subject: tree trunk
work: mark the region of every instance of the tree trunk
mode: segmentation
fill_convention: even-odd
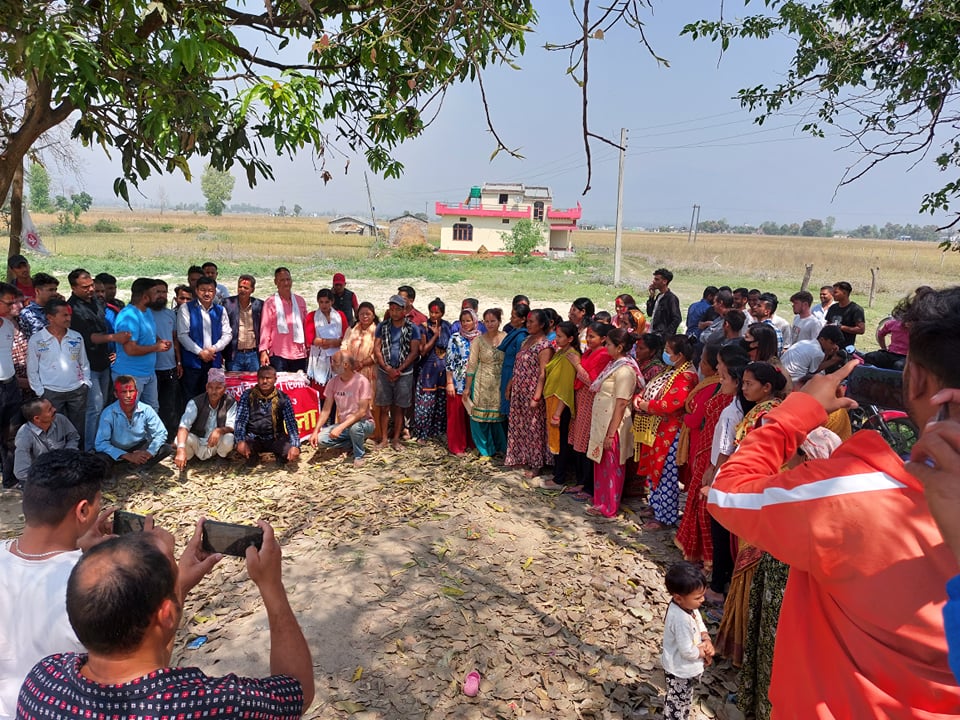
[[[868,303],[868,307],[872,309],[880,267],[870,268],[871,276],[871,285],[869,293]]]
[[[51,87],[49,82],[38,83],[33,75],[27,79],[26,97],[19,129],[6,135],[6,145],[0,155],[0,202],[6,199],[19,172],[21,190],[19,195],[22,199],[22,184],[23,162],[35,142],[47,131],[65,121],[75,108],[68,99],[56,107],[50,107]],[[11,213],[11,241],[14,222],[19,226],[23,215],[19,210]],[[11,243],[7,256],[18,253],[20,232],[16,233],[17,249]]]
[[[9,246],[7,257],[20,253],[21,249],[23,194],[23,169],[22,165],[15,170],[11,185],[10,212],[10,218],[9,225],[10,229]],[[7,274],[7,282],[13,282],[13,273],[8,267]]]

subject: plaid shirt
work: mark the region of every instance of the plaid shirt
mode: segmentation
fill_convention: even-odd
[[[288,396],[282,392],[278,391],[280,408],[286,432],[292,446],[299,448],[301,444],[297,420],[293,410],[292,404]],[[235,439],[237,443],[246,441],[254,436],[248,434],[247,427],[250,416],[250,396],[252,389],[247,389],[241,396],[237,404],[237,410],[236,423],[234,431]]]

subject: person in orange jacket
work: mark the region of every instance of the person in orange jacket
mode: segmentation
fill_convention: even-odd
[[[836,393],[840,383],[857,365],[853,361],[834,374],[815,377],[767,415],[765,424],[750,434],[717,475],[709,494],[708,509],[724,527],[791,566],[778,626],[770,692],[774,718],[943,718],[960,716],[960,687],[949,668],[943,616],[945,583],[960,572],[960,566],[933,519],[922,485],[876,431],[859,431],[826,459],[809,461],[791,470],[781,471],[810,430],[825,423],[829,412],[856,404]],[[923,429],[938,413],[932,397],[942,388],[960,388],[960,287],[917,297],[904,318],[910,330],[910,352],[904,372],[904,399],[912,419]]]

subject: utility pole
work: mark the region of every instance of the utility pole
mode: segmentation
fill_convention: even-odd
[[[617,199],[616,224],[614,268],[614,287],[619,286],[621,279],[622,232],[623,218],[623,193],[624,165],[627,136],[627,128],[621,128],[619,156],[619,169]]]
[[[372,195],[370,189],[367,172],[365,170],[364,175],[368,197],[368,201],[373,229],[373,234],[375,238],[379,238],[379,229],[377,225],[374,212],[375,210],[372,199]]]
[[[690,225],[688,232],[688,244],[694,244],[696,240],[696,236],[698,228],[700,206],[697,204],[693,204]]]

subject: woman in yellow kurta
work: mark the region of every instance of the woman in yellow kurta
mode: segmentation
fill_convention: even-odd
[[[554,458],[554,478],[543,482],[542,487],[556,490],[565,487],[568,472],[573,468],[573,449],[569,441],[569,427],[575,415],[574,384],[576,377],[575,363],[579,363],[580,347],[578,338],[579,330],[574,322],[565,321],[557,325],[555,342],[557,351],[548,363],[545,370],[544,398],[546,403],[547,419],[547,437],[548,447]]]

